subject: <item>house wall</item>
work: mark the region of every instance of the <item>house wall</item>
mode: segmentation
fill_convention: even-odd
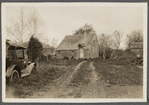
[[[91,58],[95,58],[99,57],[99,44],[96,36],[94,36],[92,40],[88,43],[87,48],[89,49],[84,49],[84,60],[86,58],[87,59]]]
[[[64,51],[56,51],[56,57],[59,59],[66,57],[68,57],[70,60],[72,57],[76,58],[76,55],[77,51],[75,50],[66,51],[68,50]]]
[[[87,45],[86,47],[89,49],[84,48],[86,49],[83,48],[83,54],[84,58],[83,56],[84,60],[85,58],[87,59],[91,58],[95,58],[99,57],[99,46],[98,41],[96,36],[94,36],[92,40],[91,38],[91,40]],[[72,55],[75,59],[79,59],[80,57],[80,51],[78,47],[78,50],[69,50],[69,51],[67,50],[65,51],[66,50],[62,51],[57,50],[56,53],[56,55],[58,59],[64,58],[66,56],[70,58],[72,58]]]
[[[89,59],[89,55],[90,57],[89,53],[89,49],[84,49],[84,58]]]
[[[76,55],[75,59],[79,59],[80,57],[80,53],[79,49],[77,50],[76,51]]]
[[[83,56],[84,59],[95,58],[99,57],[99,49],[98,45],[94,44],[90,45],[89,44],[89,49],[83,49],[83,50],[84,55],[83,53],[84,58]],[[76,59],[79,59],[80,57],[80,53],[79,48],[78,50],[72,51],[56,51],[56,57],[59,59],[66,57],[65,56],[70,58],[71,60],[72,56]]]
[[[89,43],[87,47],[89,49],[83,49],[84,55],[84,59],[95,58],[99,57],[99,47],[98,42],[94,41],[94,42]],[[80,58],[80,54],[79,53],[81,52],[76,53],[78,54],[78,58]]]

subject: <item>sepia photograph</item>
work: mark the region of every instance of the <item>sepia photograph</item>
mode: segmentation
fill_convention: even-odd
[[[82,102],[86,103],[97,102],[147,102],[147,3],[99,3],[101,2],[95,3],[88,2],[80,3],[56,3],[1,3],[2,31],[2,98],[3,102],[66,102]]]

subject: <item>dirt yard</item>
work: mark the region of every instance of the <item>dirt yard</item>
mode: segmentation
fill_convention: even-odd
[[[44,71],[40,72],[34,74],[29,77],[24,78],[20,81],[14,84],[10,84],[6,86],[6,98],[143,98],[143,68],[142,68],[135,66],[129,66],[117,65],[109,64],[104,62],[100,62],[95,60],[84,60],[86,61],[77,62],[79,63],[71,66],[55,66],[55,67],[47,65]],[[44,65],[40,67],[42,69]]]

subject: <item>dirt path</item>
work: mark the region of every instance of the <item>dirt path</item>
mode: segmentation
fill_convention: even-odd
[[[88,69],[86,70],[91,70],[90,74],[90,78],[88,79],[90,79],[90,83],[86,86],[83,87],[82,92],[82,97],[80,98],[104,98],[105,96],[104,86],[104,82],[99,80],[101,80],[101,79],[100,75],[99,77],[95,70],[95,67],[93,66],[93,62],[91,62]]]
[[[85,62],[87,61],[84,61],[80,63],[73,69],[72,70],[70,73],[67,73],[59,78],[60,79],[55,80],[55,84],[49,84],[49,86],[43,87],[45,88],[40,90],[42,91],[37,92],[32,96],[30,97],[33,98],[40,98],[38,97],[43,98],[64,98],[68,97],[67,94],[71,92],[73,89],[70,89],[69,86],[68,86],[70,82],[74,75],[75,74],[77,73],[78,69],[80,69],[80,66]],[[70,96],[69,97],[70,99]]]
[[[142,98],[143,95],[142,92],[143,87],[141,86],[125,86],[113,85],[109,84],[106,82],[102,80],[101,81],[101,76],[103,76],[99,74],[95,71],[95,67],[93,66],[93,62],[89,62],[91,63],[87,66],[85,65],[87,69],[86,68],[86,72],[89,72],[90,77],[86,76],[90,81],[87,85],[84,85],[76,87],[70,88],[72,89],[67,88],[67,90],[71,90],[70,94],[69,91],[66,91],[67,95],[65,95],[65,98]],[[69,97],[70,96],[72,97]]]
[[[70,84],[70,82],[74,75],[75,74],[77,73],[78,69],[80,69],[80,66],[87,61],[82,61],[84,62],[79,63],[75,68],[71,75],[67,77],[67,79],[62,83],[60,87],[66,86],[66,85]]]

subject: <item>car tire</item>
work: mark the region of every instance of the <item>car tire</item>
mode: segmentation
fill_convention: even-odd
[[[20,77],[18,70],[13,70],[10,77],[9,76],[9,81],[12,82],[17,81]]]

